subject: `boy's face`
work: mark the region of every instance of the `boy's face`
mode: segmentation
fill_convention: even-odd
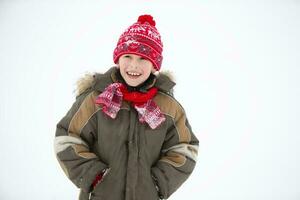
[[[133,87],[137,86],[147,80],[150,75],[151,72],[155,72],[155,70],[151,61],[140,56],[133,54],[123,54],[119,59],[119,63],[120,72],[127,84]]]

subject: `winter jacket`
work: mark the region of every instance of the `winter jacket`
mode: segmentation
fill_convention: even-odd
[[[198,140],[193,133],[183,108],[171,94],[174,83],[168,76],[161,74],[148,87],[156,86],[160,90],[153,99],[167,119],[158,127],[152,130],[146,123],[139,122],[137,112],[128,102],[124,101],[115,119],[110,118],[102,112],[100,105],[94,103],[97,96],[110,84],[118,81],[115,76],[117,68],[113,67],[104,74],[96,73],[92,76],[81,80],[76,99],[69,111],[58,123],[56,129],[54,144],[57,159],[61,167],[67,176],[80,190],[79,200],[91,199],[96,200],[151,200],[166,199],[179,188],[192,172],[196,163],[198,148]],[[108,171],[95,188],[90,187],[95,178],[104,168]]]

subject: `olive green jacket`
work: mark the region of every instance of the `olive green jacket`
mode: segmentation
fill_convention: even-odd
[[[94,103],[97,96],[110,84],[117,81],[115,76],[116,68],[114,67],[103,74],[95,73],[92,77],[82,79],[78,91],[75,102],[63,118],[58,122],[55,135],[54,146],[58,162],[68,178],[80,189],[79,200],[91,199],[98,200],[151,200],[166,199],[179,188],[192,172],[196,163],[199,142],[193,133],[182,106],[172,96],[172,89],[175,84],[169,77],[163,74],[158,76],[149,87],[155,86],[160,90],[153,99],[167,119],[159,127],[152,129],[145,123],[139,123],[137,111],[128,103],[124,100],[115,120],[110,118],[102,112],[100,105]],[[93,190],[91,184],[95,178],[104,168],[108,171]]]

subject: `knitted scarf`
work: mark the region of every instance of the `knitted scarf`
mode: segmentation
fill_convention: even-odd
[[[115,119],[120,108],[122,104],[123,99],[127,101],[132,103],[133,107],[137,110],[139,118],[139,122],[143,123],[145,122],[149,125],[151,129],[155,129],[157,127],[166,120],[164,116],[159,108],[153,100],[153,98],[157,92],[157,88],[153,87],[145,93],[135,91],[129,92],[126,87],[123,83],[112,83],[106,87],[104,91],[97,97],[95,103],[103,106],[102,111],[111,118]]]

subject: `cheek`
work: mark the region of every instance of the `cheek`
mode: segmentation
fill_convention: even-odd
[[[121,68],[125,68],[129,65],[128,61],[123,60],[123,62],[122,60],[119,64]]]
[[[148,73],[146,74],[150,74],[152,71],[153,67],[152,63],[147,63],[146,67],[144,68],[147,70],[144,70]]]

